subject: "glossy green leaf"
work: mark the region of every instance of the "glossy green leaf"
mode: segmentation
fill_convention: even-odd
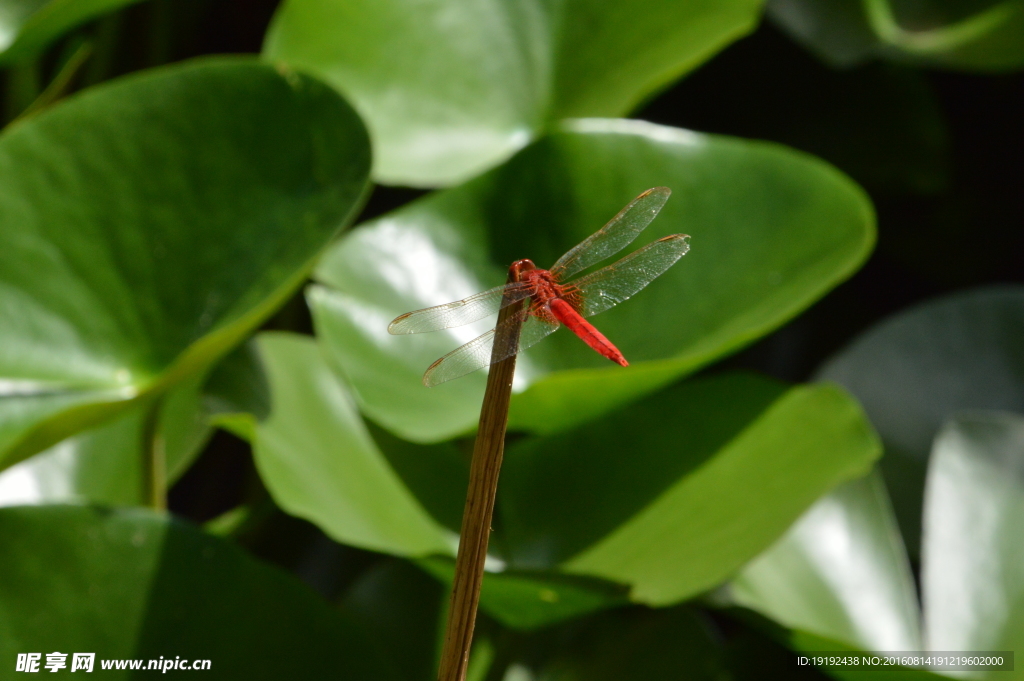
[[[951,0],[769,0],[768,7],[770,16],[794,37],[827,61],[839,66],[847,67],[874,57],[961,70],[1002,71],[1024,67],[1024,4],[1018,0],[971,2]]]
[[[258,345],[268,374],[272,399],[270,418],[254,427],[253,451],[259,473],[278,505],[291,514],[311,520],[335,540],[360,547],[405,556],[425,556],[433,553],[453,554],[457,541],[454,535],[431,518],[395,472],[370,436],[344,385],[323,360],[314,340],[293,334],[267,332],[260,335]]]
[[[114,420],[89,429],[5,470],[0,473],[0,506],[64,503],[92,503],[106,505],[141,505],[146,501],[142,477],[144,422],[148,404],[140,404]],[[162,405],[158,431],[164,441],[168,482],[172,483],[187,470],[212,432],[199,390],[202,376],[190,378],[168,392]]]
[[[81,93],[40,114],[8,128],[0,138],[0,419],[0,455],[8,466],[79,431],[127,411],[134,401],[204,370],[252,331],[304,279],[315,257],[357,207],[365,190],[369,161],[366,134],[354,112],[329,88],[303,76],[279,72],[253,60],[235,58],[196,61],[130,76]]]
[[[1024,412],[1024,347],[1019,340],[1024,336],[1024,287],[1016,286],[973,290],[934,300],[898,314],[867,331],[822,366],[816,377],[840,383],[858,398],[885,443],[886,454],[881,463],[891,493],[897,518],[912,556],[917,554],[925,471],[930,444],[944,421],[957,411],[968,409],[998,409]]]
[[[877,472],[865,478],[847,483],[814,504],[774,545],[748,564],[728,588],[730,601],[758,611],[789,628],[809,632],[866,651],[921,650],[920,615],[913,578],[882,479]]]
[[[922,548],[922,595],[927,646],[933,650],[1024,650],[1024,538],[1020,532],[1024,521],[1024,416],[994,412],[976,412],[953,419],[939,434],[931,457],[926,488]],[[1005,672],[991,672],[978,678],[1005,678]]]
[[[36,57],[55,40],[73,28],[101,15],[135,3],[141,0],[0,0],[0,64],[28,60]]]
[[[739,374],[686,382],[575,431],[525,442],[508,450],[499,503],[510,565],[519,568],[557,567],[563,571],[594,576],[630,585],[633,600],[659,605],[675,602],[715,586],[779,537],[814,500],[839,483],[865,473],[879,453],[878,442],[854,401],[832,386],[785,387],[767,379]]]
[[[619,116],[754,27],[760,13],[760,0],[701,0],[682,3],[671,0],[638,0],[628,4],[585,0],[503,3],[490,0],[347,0],[287,0],[275,16],[264,45],[264,57],[315,73],[350,98],[367,122],[375,145],[374,178],[388,184],[435,186],[460,182],[504,160],[558,118],[585,116]]]
[[[938,434],[929,463],[925,500],[921,566],[923,616],[913,606],[913,588],[903,559],[899,556],[891,519],[885,519],[884,491],[875,476],[846,486],[819,502],[783,540],[748,566],[734,584],[732,600],[748,605],[792,628],[789,644],[799,650],[854,650],[1004,651],[1018,649],[1024,641],[1024,598],[1022,593],[1024,554],[1019,528],[1024,519],[1024,417],[1006,412],[974,411],[954,417]],[[941,677],[919,670],[900,670],[878,678],[921,679]],[[877,672],[833,672],[839,679],[874,679]],[[1013,678],[1000,671],[974,674],[972,678]],[[918,617],[923,623],[923,637],[914,636]]]
[[[500,503],[502,526],[508,536],[509,560],[514,566],[538,568],[554,566],[591,546],[636,515],[678,481],[713,459],[716,454],[787,392],[784,383],[748,374],[728,374],[711,379],[697,379],[657,393],[600,421],[555,436],[535,438],[509,446],[505,456]],[[579,509],[586,509],[586,521],[581,523]]]
[[[0,506],[48,503],[91,503],[105,505],[138,505],[146,503],[140,465],[144,459],[143,426],[148,404],[131,407],[127,414],[78,434],[0,473]],[[232,416],[251,414],[264,419],[269,411],[269,391],[253,343],[248,342],[227,355],[208,376],[195,375],[169,390],[162,401],[158,432],[164,443],[168,483],[173,484],[188,468],[212,434],[214,423],[222,424]]]
[[[279,570],[253,560],[235,546],[189,526],[142,509],[107,511],[71,506],[0,508],[0,549],[4,556],[0,569],[0,655],[11,671],[18,653],[41,652],[43,666],[48,652],[66,652],[69,673],[72,652],[95,652],[94,671],[106,678],[137,678],[139,673],[102,670],[103,659],[209,659],[208,678],[231,679],[336,678],[393,679],[384,663],[377,658],[364,631],[331,608],[306,587]]]
[[[627,369],[612,365],[563,329],[520,357],[515,391],[510,416],[511,428],[550,433],[592,419],[646,394],[764,334],[796,314],[856,269],[873,245],[874,229],[871,205],[860,189],[828,164],[776,145],[698,134],[637,121],[577,120],[523,151],[505,165],[465,185],[434,194],[358,228],[330,249],[314,274],[321,283],[307,293],[319,336],[332,363],[347,377],[364,414],[407,440],[426,442],[446,439],[475,427],[485,380],[483,371],[431,389],[423,388],[420,376],[431,362],[488,328],[488,322],[418,336],[388,336],[387,323],[402,312],[456,300],[503,282],[508,264],[526,256],[547,268],[564,252],[603,225],[641,191],[660,184],[672,188],[673,196],[635,245],[675,232],[692,234],[691,253],[635,297],[594,319],[594,324],[620,348],[632,365]]]
[[[480,609],[509,628],[522,630],[534,629],[627,603],[626,590],[616,585],[605,582],[542,572],[502,572],[486,572],[480,595]],[[419,565],[450,587],[454,574],[454,563],[451,559],[431,558],[418,561]]]

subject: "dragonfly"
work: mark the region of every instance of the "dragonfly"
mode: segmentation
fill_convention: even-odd
[[[510,305],[525,301],[521,310],[505,319],[496,327],[452,351],[433,363],[422,376],[424,385],[432,387],[491,365],[529,348],[564,325],[599,354],[624,367],[629,365],[621,351],[586,319],[609,309],[633,296],[679,260],[689,249],[689,235],[675,234],[658,239],[611,264],[572,281],[570,277],[616,254],[633,242],[657,215],[670,196],[671,190],[665,187],[655,187],[640,194],[603,227],[563,255],[550,269],[539,269],[527,258],[512,264],[516,281],[449,303],[402,314],[389,323],[388,331],[395,335],[428,332],[461,326],[484,318]],[[510,333],[512,325],[521,325],[520,333]]]

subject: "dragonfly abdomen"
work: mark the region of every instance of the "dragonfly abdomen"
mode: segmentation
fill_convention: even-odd
[[[548,303],[549,310],[554,317],[598,353],[622,366],[628,366],[628,362],[619,350],[604,335],[588,322],[567,302],[561,298],[554,298]]]

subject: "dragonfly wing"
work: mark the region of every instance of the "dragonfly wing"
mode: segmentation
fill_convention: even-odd
[[[524,310],[503,322],[500,329],[488,331],[444,356],[429,367],[423,377],[423,382],[427,387],[432,387],[467,374],[504,359],[530,347],[560,327],[556,320],[529,315],[529,310]],[[508,331],[508,327],[521,322],[522,326],[518,339]],[[496,348],[494,344],[496,336],[505,339],[502,347]]]
[[[581,314],[585,317],[596,315],[628,299],[641,290],[675,263],[689,250],[689,236],[677,234],[665,237],[649,244],[614,263],[568,285],[577,292],[581,301]]]
[[[531,295],[533,288],[529,283],[519,282],[496,287],[455,302],[414,311],[401,315],[391,322],[388,328],[389,333],[396,335],[427,332],[460,326],[482,319],[508,305],[524,299]]]
[[[561,281],[615,254],[630,244],[655,217],[669,198],[672,191],[665,187],[655,187],[642,193],[599,230],[562,256],[551,269],[556,278]]]
[[[531,347],[555,331],[561,326],[559,322],[552,317],[531,315],[523,325],[520,335],[517,351],[521,352]]]
[[[492,329],[450,352],[432,364],[424,373],[423,382],[427,387],[432,387],[480,369],[490,364],[495,331]]]

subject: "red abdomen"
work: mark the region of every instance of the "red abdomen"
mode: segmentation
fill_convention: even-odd
[[[628,366],[628,363],[620,351],[602,334],[592,325],[583,318],[570,304],[561,298],[553,298],[549,303],[549,308],[553,316],[592,348],[600,354],[622,366]]]

